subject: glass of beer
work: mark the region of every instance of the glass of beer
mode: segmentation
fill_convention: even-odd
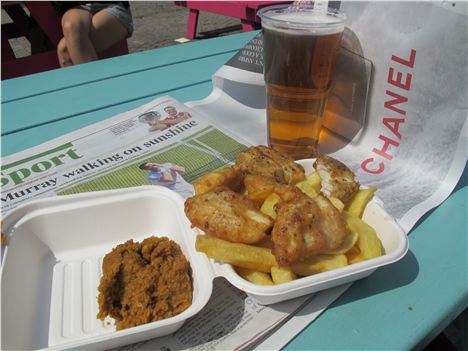
[[[267,109],[268,142],[271,147],[296,159],[315,157],[317,153],[318,141],[321,129],[323,116],[328,95],[333,77],[337,54],[339,48],[344,27],[345,15],[337,11],[329,9],[315,8],[308,6],[300,9],[286,5],[276,5],[261,9],[258,14],[262,21],[264,53],[264,76],[266,85]]]

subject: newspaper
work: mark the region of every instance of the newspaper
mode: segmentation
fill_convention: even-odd
[[[345,291],[348,285],[336,287],[328,290],[326,294],[317,294],[298,298],[268,306],[259,305],[256,301],[231,285],[226,284],[221,278],[215,278],[211,300],[199,314],[185,323],[182,328],[173,334],[165,337],[149,340],[119,348],[120,351],[143,350],[158,350],[163,351],[186,350],[202,351],[215,350],[250,350],[257,349],[273,350],[291,339],[295,334],[289,334],[285,340],[277,341],[264,347],[259,346],[263,341],[288,322],[293,315],[300,311],[307,312],[307,320],[317,317],[323,308],[323,304],[328,302],[331,296],[334,300]]]
[[[197,112],[170,97],[161,97],[133,110],[125,112],[25,151],[3,158],[2,163],[2,216],[31,199],[93,191],[113,189],[152,184],[165,186],[177,192],[185,198],[194,194],[191,182],[207,172],[233,164],[238,153],[247,148],[250,144],[241,138],[210,123]],[[317,316],[326,306],[318,293],[267,306],[263,306],[230,284],[222,277],[213,280],[213,293],[206,307],[173,335],[123,347],[122,350],[157,349],[165,351],[186,349],[197,350],[230,349],[249,349],[283,324],[305,305],[317,306],[310,316]],[[344,289],[339,286],[326,295],[338,296]]]
[[[140,350],[159,350],[163,351],[184,350],[204,351],[213,350],[239,350],[249,348],[259,339],[269,333],[284,322],[290,316],[313,300],[314,296],[303,297],[268,306],[261,305],[241,291],[217,277],[214,282],[212,295],[210,301],[200,313],[186,322],[183,327],[173,334],[165,337],[149,340],[120,348],[121,351]]]
[[[192,181],[208,171],[232,164],[239,152],[247,148],[246,142],[232,136],[208,123],[184,105],[169,97],[163,97],[135,109],[61,137],[18,154],[6,157],[2,161],[2,217],[17,206],[33,198],[121,188],[143,185],[162,185],[174,190],[185,198],[193,194]]]
[[[349,20],[338,62],[337,75],[333,92],[341,104],[328,105],[320,151],[342,160],[356,171],[361,184],[375,186],[386,208],[408,233],[425,213],[442,202],[453,190],[466,164],[468,154],[467,117],[467,64],[468,50],[466,4],[458,3],[455,9],[433,3],[342,3]],[[168,97],[157,99],[145,105],[23,152],[2,159],[2,216],[28,200],[34,198],[147,184],[164,184],[186,197],[192,192],[191,181],[208,171],[231,164],[238,152],[253,144],[266,144],[265,93],[262,71],[262,42],[259,34],[213,76],[213,92],[203,100],[182,104]],[[349,286],[343,286],[270,306],[261,306],[221,278],[216,278],[212,298],[201,313],[190,320],[175,334],[121,348],[125,350],[155,349],[160,350],[279,349],[312,321]],[[175,108],[175,114],[168,106]]]

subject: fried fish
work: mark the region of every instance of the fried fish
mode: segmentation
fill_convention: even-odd
[[[277,217],[272,231],[273,251],[277,261],[281,265],[286,266],[315,255],[323,253],[336,248],[343,242],[350,233],[341,214],[328,199],[320,195],[314,198],[309,197],[296,187],[283,185],[276,187],[275,193],[279,195],[281,200],[276,206]]]
[[[294,159],[265,146],[255,146],[257,147],[252,147],[240,153],[237,157],[235,167],[239,170],[246,174],[259,175],[274,178],[277,183],[282,184],[295,184],[305,178],[305,172],[302,166],[294,162]]]
[[[320,176],[322,185],[321,192],[328,197],[334,197],[339,199],[346,205],[353,197],[359,189],[360,185],[355,179],[355,174],[345,165],[341,162],[329,156],[323,155],[315,160],[314,167]]]
[[[185,213],[194,227],[198,227],[206,233],[232,242],[249,244],[257,242],[263,239],[270,230],[273,225],[273,220],[268,216],[262,213],[254,203],[246,196],[235,192],[226,187],[219,187],[209,192],[189,198],[185,201]]]

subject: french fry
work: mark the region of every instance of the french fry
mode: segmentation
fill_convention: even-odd
[[[211,191],[217,187],[222,186],[226,186],[233,190],[237,190],[241,187],[243,178],[243,174],[235,170],[234,167],[228,167],[223,169],[207,173],[198,179],[193,182],[193,185],[195,190],[195,194],[199,195]]]
[[[237,243],[233,243],[214,237],[206,235],[198,235],[196,239],[195,247],[197,251],[206,253],[205,254],[209,257],[218,261],[231,264],[235,266],[246,268],[263,272],[270,273],[272,267],[277,265],[276,260],[270,249],[251,245]]]
[[[297,277],[290,267],[282,266],[273,266],[271,269],[271,276],[274,283],[275,284],[280,284],[297,279]]]
[[[347,257],[341,253],[337,255],[319,255],[311,257],[301,262],[295,263],[291,266],[292,271],[296,274],[300,276],[307,276],[327,271],[345,266],[348,264]]]
[[[316,171],[306,176],[306,179],[302,181],[297,183],[296,186],[309,196],[313,198],[313,197],[317,196],[320,192],[321,186],[321,180],[319,175]]]
[[[343,254],[347,252],[353,248],[358,241],[359,237],[358,233],[354,232],[351,232],[346,238],[342,244],[337,248],[329,251],[325,253],[328,254]]]
[[[254,270],[241,267],[235,267],[236,272],[243,278],[246,280],[259,285],[274,285],[274,283],[270,275],[266,273]]]
[[[350,250],[346,252],[346,255],[348,260],[348,264],[352,264],[363,260],[361,256],[360,258],[360,253],[361,253],[357,244],[357,242]]]
[[[339,199],[335,197],[330,196],[328,198],[333,205],[341,212],[342,212],[345,206],[344,206],[343,202]]]
[[[372,227],[354,215],[350,214],[345,211],[344,213],[346,222],[350,230],[358,233],[359,237],[357,243],[360,253],[349,263],[355,263],[363,260],[367,260],[373,258],[378,257],[382,255],[382,244],[375,231]]]
[[[356,255],[347,255],[348,258],[349,256],[349,264],[353,264],[367,260],[366,259],[360,252]]]
[[[372,198],[376,190],[375,186],[367,189],[360,189],[354,196],[351,200],[346,209],[347,212],[359,218],[363,218],[362,217],[364,210],[368,203]]]
[[[248,192],[247,196],[256,204],[259,206],[260,205],[265,201],[268,196],[272,194],[272,190],[270,189],[262,189],[262,190],[254,192]]]
[[[248,192],[248,196],[253,202],[259,206],[263,203],[268,196],[273,193],[276,185],[277,185],[276,181],[272,177],[271,179],[267,177],[263,176],[255,175],[246,175],[244,181],[245,187]]]
[[[280,200],[280,196],[275,193],[271,193],[265,200],[262,205],[260,209],[263,213],[269,216],[274,219],[276,219],[277,214],[274,208],[275,204],[279,202]]]

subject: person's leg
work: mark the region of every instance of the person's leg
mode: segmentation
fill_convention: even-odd
[[[89,62],[98,59],[97,54],[90,37],[91,25],[93,17],[91,13],[82,9],[74,8],[67,11],[62,18],[62,26],[66,47],[70,58],[73,64],[77,64]]]
[[[62,38],[57,47],[57,51],[58,59],[61,68],[66,67],[74,65],[73,64],[67,49],[65,38]]]
[[[96,51],[101,52],[111,47],[118,42],[123,39],[128,35],[128,32],[124,25],[115,17],[110,13],[104,10],[101,10],[95,14],[92,18],[92,23],[90,31],[90,39],[93,44]]]

